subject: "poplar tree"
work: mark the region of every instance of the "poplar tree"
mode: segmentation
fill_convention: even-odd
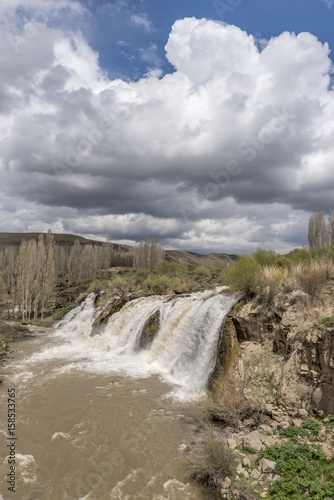
[[[309,220],[308,235],[309,247],[311,251],[321,248],[329,244],[329,232],[325,220],[323,210],[319,210],[321,211],[316,212],[311,216]]]
[[[137,268],[151,269],[155,268],[158,263],[164,258],[165,253],[161,245],[156,243],[155,239],[150,237],[146,236],[145,240],[140,241],[135,250],[134,255],[134,266]]]

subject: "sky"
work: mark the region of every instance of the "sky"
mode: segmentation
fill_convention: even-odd
[[[1,0],[0,8],[0,232],[41,232],[50,228],[57,233],[73,233],[92,238],[134,244],[149,234],[166,248],[201,252],[249,253],[260,247],[283,253],[307,243],[307,227],[310,214],[321,209],[328,213],[334,206],[334,109],[333,90],[334,4],[329,0],[201,0],[184,1],[139,0]]]

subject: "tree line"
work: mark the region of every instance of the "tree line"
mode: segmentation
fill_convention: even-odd
[[[310,251],[318,250],[331,244],[334,244],[334,209],[331,209],[329,213],[328,219],[326,223],[324,212],[321,210],[316,212],[311,216],[309,220],[308,231],[308,237],[309,247]]]
[[[115,248],[111,243],[81,243],[79,239],[75,240],[73,245],[57,244],[50,229],[47,234],[41,233],[37,239],[22,240],[20,245],[0,245],[0,294],[4,298],[9,317],[17,313],[25,320],[36,319],[43,316],[53,296],[56,285],[62,282],[69,286],[104,276],[109,268],[118,266],[123,267],[132,267],[148,269],[152,269],[164,258],[164,250],[155,240],[148,237],[134,248],[125,249],[121,247]]]

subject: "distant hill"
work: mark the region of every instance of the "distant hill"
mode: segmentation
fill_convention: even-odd
[[[179,262],[189,266],[195,266],[202,265],[214,267],[223,264],[227,264],[238,257],[232,254],[218,253],[212,253],[207,255],[203,255],[193,252],[174,250],[166,250],[165,257],[168,262]],[[0,233],[0,245],[19,245],[23,239],[38,239],[40,233]],[[100,245],[105,243],[103,242],[94,240],[71,234],[54,234],[56,243],[60,245],[73,245],[75,240],[78,239],[83,244],[89,244]],[[122,250],[125,252],[129,252],[133,247],[126,245],[108,242],[115,250]]]
[[[15,245],[19,245],[23,239],[27,240],[36,239],[36,241],[41,233],[0,233],[0,244]],[[77,235],[69,234],[59,234],[53,233],[56,243],[62,245],[73,245],[75,240],[79,240],[81,244],[91,244],[100,245],[106,243],[96,240],[88,239]],[[126,245],[118,244],[110,242],[106,242],[116,249],[123,249],[124,251],[128,251],[133,247]]]
[[[188,266],[196,266],[201,265],[214,267],[218,266],[222,264],[228,264],[232,261],[237,259],[237,255],[221,253],[213,253],[205,255],[200,254],[193,252],[182,251],[174,250],[166,250],[165,255],[165,260],[172,262],[178,262],[183,263]]]

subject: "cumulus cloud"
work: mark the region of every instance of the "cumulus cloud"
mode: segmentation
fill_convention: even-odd
[[[152,71],[136,82],[109,79],[100,65],[98,55],[79,32],[40,22],[33,36],[24,37],[24,27],[20,27],[20,51],[15,51],[6,23],[0,26],[1,107],[0,129],[1,151],[0,156],[2,208],[1,230],[36,230],[49,227],[123,241],[137,241],[147,234],[155,234],[164,246],[205,251],[249,251],[260,245],[283,251],[305,242],[307,221],[310,212],[321,208],[328,210],[333,207],[334,107],[330,76],[332,65],[329,48],[310,33],[284,33],[262,44],[237,27],[204,19],[186,18],[175,22],[166,45],[166,56],[176,70],[162,77],[158,71]]]

